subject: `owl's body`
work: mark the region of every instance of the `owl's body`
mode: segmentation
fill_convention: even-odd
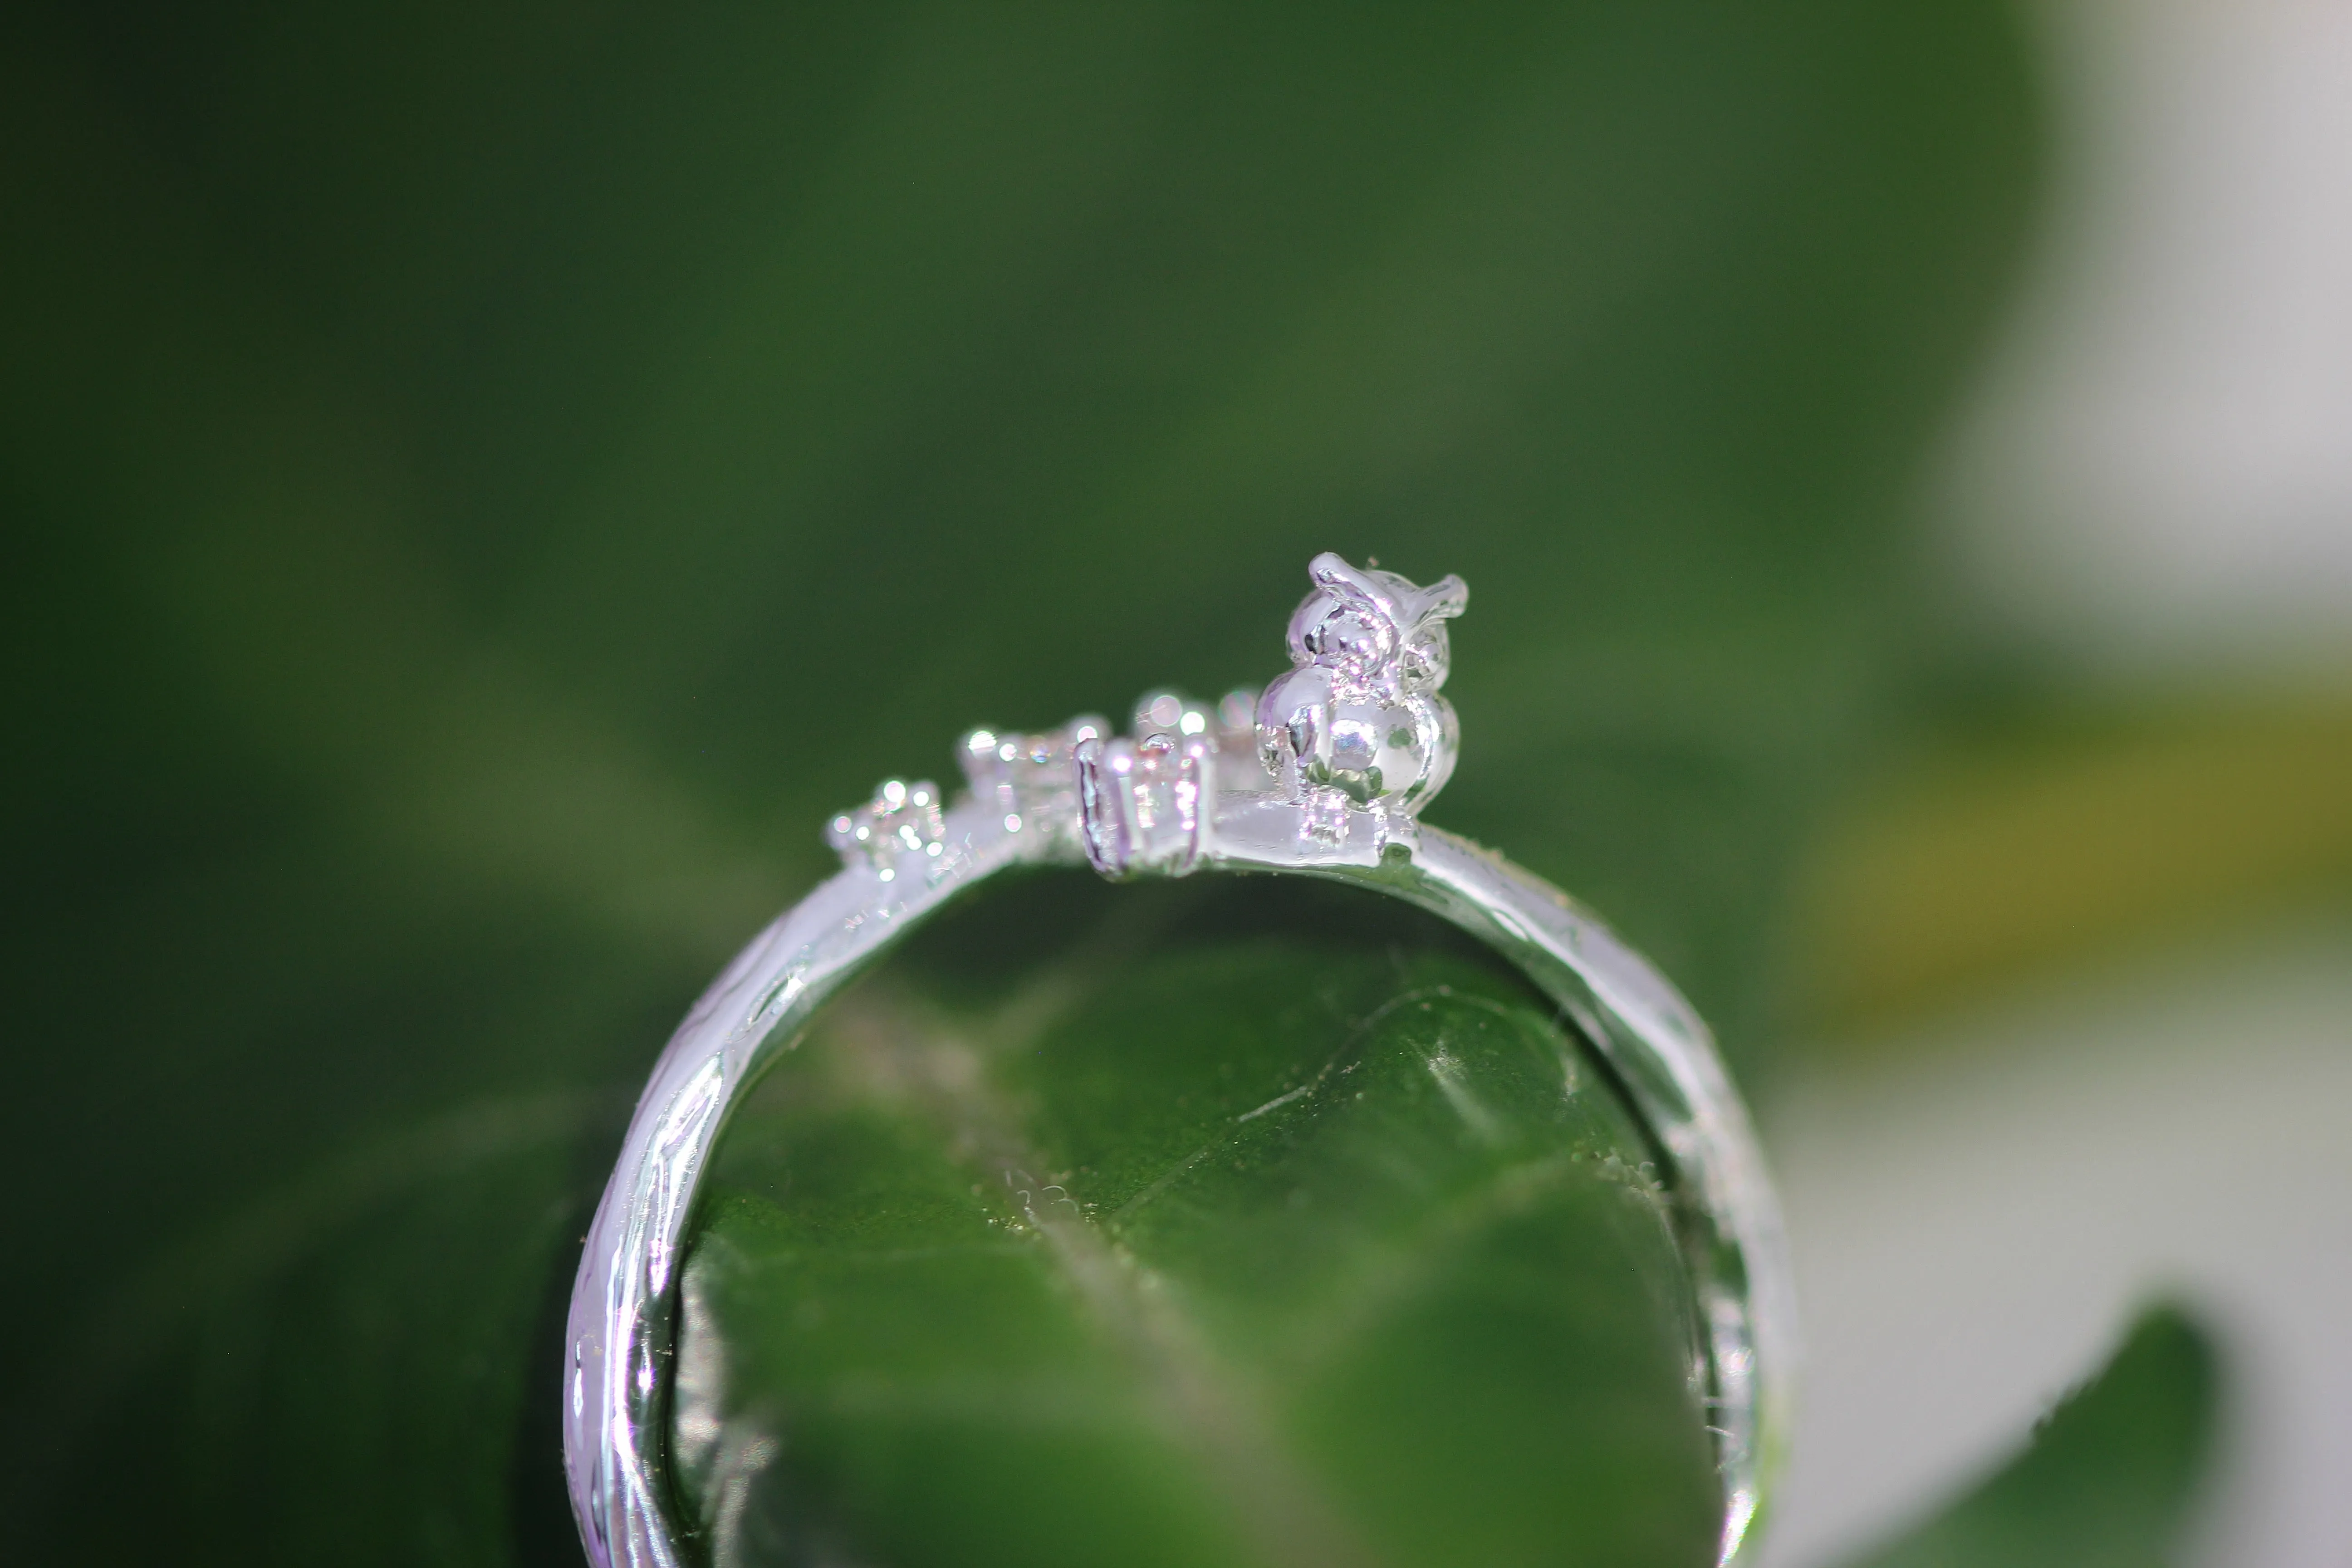
[[[1452,769],[1459,733],[1452,706],[1436,692],[1447,675],[1448,649],[1444,622],[1466,607],[1466,588],[1454,576],[1423,590],[1391,573],[1351,568],[1337,555],[1325,553],[1309,566],[1316,587],[1291,620],[1288,641],[1295,668],[1267,686],[1255,712],[1262,758],[1269,770],[1295,789],[1336,789],[1361,806],[1414,812],[1442,787]]]

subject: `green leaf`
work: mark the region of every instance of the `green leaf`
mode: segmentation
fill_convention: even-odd
[[[2144,1314],[2105,1370],[2052,1412],[2025,1453],[1939,1515],[1851,1568],[2158,1568],[2172,1561],[2211,1438],[2217,1376],[2213,1352],[2204,1333],[2179,1309],[2159,1308]]]
[[[1712,1562],[1720,1517],[1705,1415],[1693,1392],[1690,1290],[1643,1139],[1598,1063],[1508,968],[1421,916],[1361,892],[1256,879],[1108,889],[1069,874],[981,899],[835,1004],[725,1134],[688,1265],[674,1433],[682,1490],[720,1563],[1206,1567],[1211,1564],[1696,1564]]]
[[[962,726],[1048,724],[1172,680],[1208,695],[1280,668],[1280,628],[1320,548],[1469,579],[1478,596],[1454,646],[1465,761],[1435,813],[1591,901],[1685,985],[1746,1062],[1764,1043],[1787,871],[1809,825],[1848,779],[1916,626],[1900,539],[1917,461],[1999,297],[2029,213],[2037,118],[2013,8],[1990,0],[1753,6],[1631,0],[1545,7],[439,5],[102,5],[34,0],[0,9],[0,511],[10,524],[0,636],[16,682],[0,825],[18,929],[0,950],[13,1034],[0,1149],[20,1291],[0,1292],[0,1340],[32,1352],[0,1445],[0,1508],[26,1560],[256,1564],[578,1563],[553,1448],[562,1294],[625,1110],[669,1026],[732,950],[828,868],[817,825],[888,773],[944,771]]]

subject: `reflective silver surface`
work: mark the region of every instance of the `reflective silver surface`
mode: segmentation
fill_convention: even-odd
[[[674,1338],[679,1248],[705,1163],[732,1105],[833,991],[939,907],[973,883],[1014,864],[1087,864],[1113,879],[1220,869],[1291,872],[1359,883],[1428,910],[1492,946],[1556,1000],[1611,1062],[1665,1154],[1706,1341],[1696,1373],[1708,1404],[1725,1500],[1721,1562],[1744,1561],[1789,1419],[1794,1358],[1792,1299],[1777,1209],[1748,1117],[1703,1024],[1665,978],[1557,889],[1496,855],[1417,820],[1453,770],[1458,737],[1452,708],[1437,694],[1449,667],[1444,622],[1465,608],[1468,591],[1453,576],[1428,589],[1324,554],[1309,566],[1314,587],[1290,624],[1291,670],[1259,697],[1237,691],[1212,709],[1164,691],[1145,697],[1125,738],[1091,717],[1040,735],[974,731],[960,749],[969,790],[950,805],[932,783],[891,781],[825,827],[845,868],[756,937],[696,1004],[654,1068],[588,1236],[570,1308],[564,1425],[568,1481],[587,1551],[596,1568],[668,1568],[681,1562],[667,1480],[664,1383]]]

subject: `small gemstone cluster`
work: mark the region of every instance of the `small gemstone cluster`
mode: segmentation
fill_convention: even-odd
[[[906,858],[935,861],[943,852],[945,827],[939,787],[929,780],[909,784],[896,779],[883,782],[871,803],[835,816],[827,826],[827,840],[850,866],[865,865],[885,882],[895,879]]]

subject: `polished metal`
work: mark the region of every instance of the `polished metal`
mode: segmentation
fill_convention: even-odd
[[[594,1568],[681,1568],[680,1532],[667,1482],[664,1381],[675,1330],[681,1246],[704,1168],[731,1107],[836,988],[960,891],[1013,865],[1083,863],[1113,879],[1221,870],[1290,872],[1360,884],[1432,911],[1490,945],[1552,997],[1611,1064],[1665,1157],[1704,1341],[1696,1374],[1709,1413],[1725,1504],[1720,1562],[1747,1561],[1772,1463],[1789,1428],[1794,1345],[1789,1269],[1774,1200],[1748,1119],[1701,1020],[1660,973],[1565,895],[1496,854],[1417,820],[1453,770],[1459,740],[1454,711],[1439,692],[1449,666],[1446,621],[1466,608],[1467,589],[1454,576],[1425,589],[1326,552],[1309,565],[1313,587],[1288,627],[1293,668],[1258,696],[1237,691],[1212,708],[1165,691],[1145,697],[1124,738],[1093,717],[1038,735],[973,731],[960,750],[969,789],[950,805],[932,783],[892,781],[826,826],[845,867],[755,938],[696,1004],[655,1066],[588,1236],[570,1309],[564,1427],[571,1498]]]

